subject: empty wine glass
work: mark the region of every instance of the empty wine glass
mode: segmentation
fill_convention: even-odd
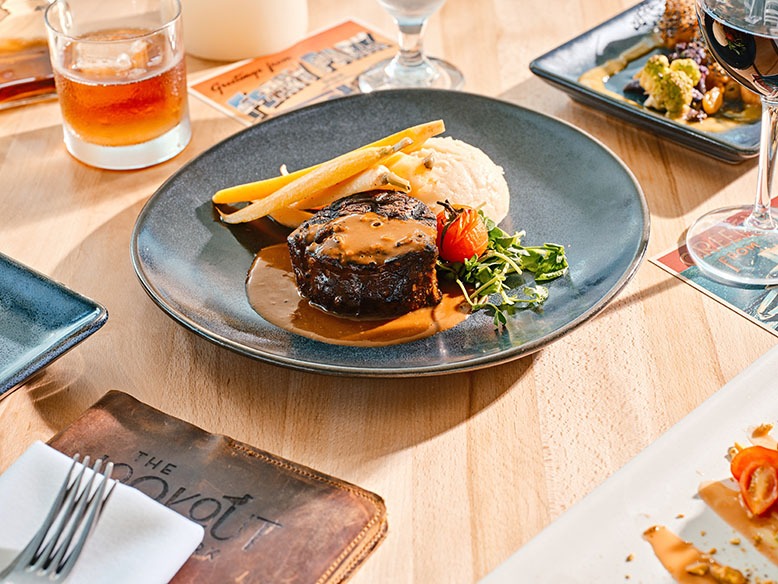
[[[765,285],[778,284],[778,213],[770,206],[778,143],[778,58],[778,2],[774,0],[696,0],[698,21],[709,52],[734,80],[762,96],[761,137],[756,198],[753,205],[729,207],[712,211],[698,219],[689,229],[686,237],[687,249],[701,271],[714,279],[730,283],[749,285]]]
[[[427,19],[444,4],[445,0],[378,0],[379,4],[395,19],[400,32],[399,40],[400,50],[396,56],[378,63],[360,75],[358,81],[361,92],[367,93],[375,90],[414,87],[428,88],[459,89],[463,84],[464,78],[461,72],[451,64],[439,59],[427,57],[423,50],[423,35]]]

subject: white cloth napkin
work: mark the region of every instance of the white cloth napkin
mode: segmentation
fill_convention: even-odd
[[[69,579],[67,584],[124,584],[151,584],[168,582],[188,558],[203,538],[203,528],[133,488],[122,484],[117,484]],[[36,442],[0,476],[0,571],[9,564],[33,536],[42,523],[72,463],[72,459],[41,442]]]

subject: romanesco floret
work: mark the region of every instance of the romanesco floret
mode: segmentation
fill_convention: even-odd
[[[646,104],[661,110],[667,110],[668,115],[672,117],[677,117],[684,114],[692,100],[694,85],[688,75],[678,71],[670,70],[662,79],[658,86],[657,91],[651,93],[649,99]],[[650,105],[649,100],[653,102]]]
[[[670,70],[677,71],[687,74],[692,82],[693,86],[696,86],[699,82],[702,75],[698,65],[695,61],[689,58],[673,60],[670,64]]]
[[[697,64],[691,59],[676,59],[671,64],[665,55],[654,55],[648,59],[639,76],[639,81],[641,86],[649,96],[645,103],[646,107],[651,107],[661,111],[667,111],[670,117],[679,117],[685,113],[692,101],[694,88],[701,78],[701,73]]]
[[[647,61],[640,73],[639,78],[639,82],[641,86],[647,93],[652,94],[658,86],[661,80],[670,70],[669,61],[665,55],[653,55]]]

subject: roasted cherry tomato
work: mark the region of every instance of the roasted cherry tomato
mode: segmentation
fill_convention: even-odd
[[[756,515],[761,515],[770,509],[778,499],[778,472],[773,465],[756,462],[747,467],[740,476],[739,482],[742,499],[750,511]]]
[[[476,209],[464,206],[454,207],[446,201],[439,203],[445,208],[437,216],[437,244],[440,258],[446,261],[455,262],[462,262],[474,256],[480,256],[488,247],[488,230],[483,220]]]
[[[742,473],[750,466],[756,463],[769,465],[778,468],[778,450],[768,448],[761,446],[750,446],[740,451],[732,458],[730,468],[732,475],[736,480],[740,480]]]

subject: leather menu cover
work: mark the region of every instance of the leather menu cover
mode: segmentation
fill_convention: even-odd
[[[120,391],[110,391],[73,423],[51,439],[48,444],[64,453],[106,457],[115,463],[114,478],[137,489],[205,527],[205,539],[172,581],[177,584],[207,583],[270,584],[336,583],[345,581],[383,539],[387,529],[385,504],[380,497],[359,487],[221,435],[211,433],[155,409]]]

